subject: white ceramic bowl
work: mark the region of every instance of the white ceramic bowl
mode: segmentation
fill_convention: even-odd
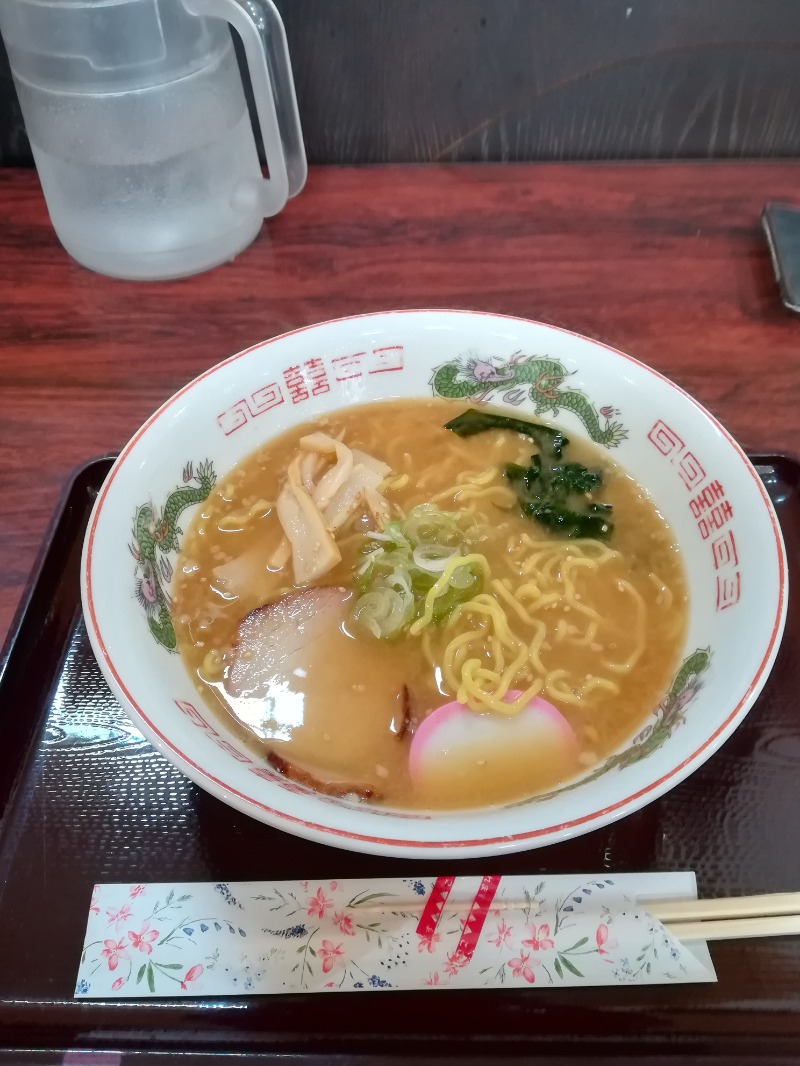
[[[544,324],[492,314],[434,310],[380,313],[327,322],[274,338],[226,360],[187,385],[156,412],[125,447],[102,489],[91,518],[82,561],[82,598],[89,635],[103,674],[132,719],[165,757],[211,794],[255,818],[295,834],[345,848],[381,854],[471,856],[539,847],[597,829],[651,802],[697,769],[729,736],[752,706],[773,664],[784,625],[787,596],[786,556],[775,512],[754,469],[725,429],[687,394],[650,368],[604,345]],[[579,783],[544,798],[459,815],[397,812],[325,797],[281,779],[255,759],[205,708],[179,658],[157,643],[138,597],[149,564],[158,566],[162,584],[168,585],[179,538],[170,539],[172,508],[206,492],[200,464],[210,462],[219,476],[267,439],[299,422],[343,406],[386,398],[430,396],[438,390],[461,395],[469,404],[484,399],[524,415],[538,415],[574,435],[598,440],[647,489],[673,528],[684,556],[692,602],[682,669],[643,729],[627,745]],[[164,523],[159,544],[137,545],[131,538],[136,509],[149,504]],[[193,489],[194,496],[172,497],[176,489]],[[185,529],[193,511],[180,517]]]

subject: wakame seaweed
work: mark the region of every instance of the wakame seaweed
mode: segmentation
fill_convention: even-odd
[[[569,444],[569,440],[560,431],[547,426],[512,417],[471,408],[446,423],[444,428],[451,430],[461,437],[467,437],[493,429],[505,429],[527,436],[535,441],[542,451],[546,451],[556,458],[560,458],[563,448]]]
[[[517,418],[494,413],[469,409],[447,423],[444,427],[465,438],[492,429],[506,429],[532,439],[539,448],[539,453],[533,455],[529,467],[513,463],[505,464],[504,473],[517,495],[522,513],[545,526],[568,537],[606,539],[614,528],[609,519],[612,510],[611,505],[589,501],[585,496],[602,486],[602,473],[578,463],[562,462],[562,454],[570,442],[561,432],[550,427]]]

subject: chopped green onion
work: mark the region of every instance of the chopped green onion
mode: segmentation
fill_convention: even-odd
[[[459,549],[438,544],[420,544],[413,551],[412,558],[419,569],[432,573],[441,573],[445,568],[449,560],[459,553]]]
[[[456,607],[479,593],[483,586],[483,571],[472,560],[455,566],[446,582],[440,582],[452,561],[468,550],[467,537],[460,527],[461,514],[445,512],[431,504],[422,504],[412,509],[404,519],[390,522],[381,532],[366,533],[362,550],[364,554],[354,573],[355,584],[360,594],[351,614],[356,622],[379,639],[390,639],[409,629],[413,623],[425,615],[421,628],[431,622],[436,624],[448,617]],[[425,614],[426,598],[436,585],[437,591],[429,613]]]

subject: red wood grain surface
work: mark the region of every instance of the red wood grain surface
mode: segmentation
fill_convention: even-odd
[[[127,283],[91,274],[70,260],[53,234],[35,174],[0,170],[0,641],[5,636],[62,486],[77,464],[119,449],[151,411],[187,380],[226,356],[269,336],[326,318],[391,308],[428,307],[471,308],[531,317],[592,336],[635,355],[685,387],[716,414],[747,448],[796,454],[800,381],[800,320],[781,306],[758,218],[766,199],[800,201],[800,162],[760,164],[586,164],[407,166],[312,169],[307,187],[236,261],[201,276],[168,283]]]

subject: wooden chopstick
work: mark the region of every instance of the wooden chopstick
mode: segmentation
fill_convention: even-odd
[[[662,901],[639,898],[631,908],[646,911],[665,925],[671,935],[682,941],[703,940],[719,940],[800,934],[800,892],[697,900],[668,900]],[[419,914],[424,904],[409,900],[405,905],[399,902],[390,907],[379,905],[363,907],[364,912],[393,910]],[[505,900],[494,901],[491,908],[499,910],[518,909],[521,905],[520,900]],[[469,901],[451,901],[449,908],[464,909],[469,908]]]
[[[683,942],[695,940],[720,940],[800,934],[800,914],[734,919],[725,919],[687,922],[665,923],[668,932],[677,939]]]
[[[800,892],[793,892],[716,899],[651,901],[639,898],[638,903],[656,918],[666,924],[707,920],[759,918],[771,916],[800,915]]]

